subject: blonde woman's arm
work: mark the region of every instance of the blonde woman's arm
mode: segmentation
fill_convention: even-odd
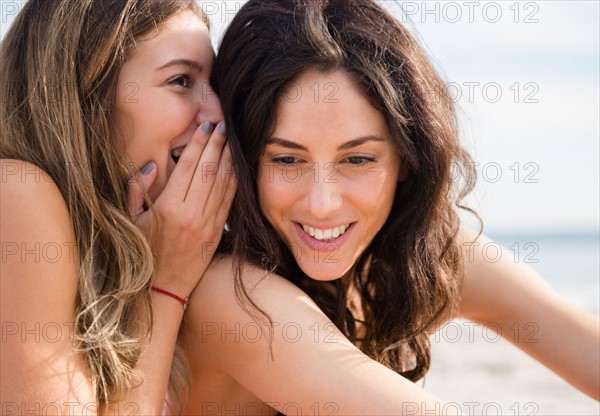
[[[245,266],[244,275],[249,287],[254,287],[250,296],[273,320],[273,330],[270,336],[267,323],[255,320],[240,307],[235,297],[231,259],[222,259],[211,266],[193,294],[186,329],[186,350],[195,376],[208,372],[214,373],[214,384],[226,378],[232,383],[239,383],[259,400],[283,412],[292,405],[294,413],[311,414],[317,413],[350,415],[424,414],[436,408],[449,416],[460,410],[442,403],[419,387],[391,370],[367,357],[346,338],[307,295],[290,282],[277,275],[270,275],[264,279],[265,272],[250,266]],[[198,414],[215,403],[215,399],[204,395],[213,387],[198,388],[197,394],[192,397],[186,414]],[[222,408],[232,409],[235,404],[241,409],[250,403],[234,403]],[[272,337],[272,358],[269,352],[268,337]],[[265,332],[259,341],[256,335],[262,328]],[[228,396],[230,402],[236,400]]]
[[[94,386],[86,372],[82,355],[75,352],[74,328],[79,262],[72,223],[66,204],[54,182],[38,167],[20,161],[2,160],[0,234],[2,242],[0,319],[2,323],[0,398],[3,414],[50,413],[71,414],[93,414],[98,411]],[[156,205],[158,223],[146,219],[151,214],[138,212],[140,190],[133,186],[129,193],[131,213],[141,225],[155,228],[146,229],[155,255],[155,285],[183,297],[191,292],[208,266],[220,237],[235,190],[230,153],[223,150],[227,139],[217,131],[210,138],[199,130],[182,155],[176,170]],[[159,415],[163,411],[173,354],[183,313],[183,304],[168,296],[153,292],[154,320],[151,335],[141,339],[142,351],[135,370],[142,382],[106,409],[106,414]],[[207,177],[204,165],[213,168],[218,164],[218,172]]]
[[[460,234],[460,240],[465,249],[465,280],[463,289],[460,316],[486,325],[504,335],[510,334],[508,340],[555,372],[575,387],[596,400],[600,400],[600,322],[598,317],[581,310],[567,302],[542,279],[533,269],[523,264],[513,262],[511,256],[503,256],[496,262],[487,261],[482,249],[492,241],[481,235],[475,242],[476,234],[465,230]],[[515,324],[521,328],[520,337],[515,337]]]
[[[86,373],[82,355],[73,350],[75,307],[79,263],[71,218],[64,200],[58,188],[46,173],[32,164],[15,160],[0,160],[0,234],[2,253],[0,264],[0,318],[2,326],[2,340],[0,344],[0,397],[2,414],[93,414],[97,408],[94,389]]]
[[[143,209],[143,188],[148,188],[156,174],[156,168],[149,174],[140,178],[141,184],[131,183],[129,188],[128,203],[130,214],[145,233],[151,245],[155,262],[153,285],[183,298],[190,294],[208,267],[221,237],[236,188],[231,156],[223,131],[217,126],[212,133],[205,133],[199,128],[183,152],[165,188],[153,204],[154,213]],[[135,369],[143,381],[138,387],[133,388],[119,404],[120,414],[157,415],[162,413],[178,334],[184,311],[182,303],[170,296],[152,291],[154,316],[151,335],[142,338],[142,354]]]

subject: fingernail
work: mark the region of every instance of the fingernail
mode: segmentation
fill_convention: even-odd
[[[154,168],[154,162],[150,161],[152,162],[149,162],[141,168],[140,172],[145,176],[149,174]]]
[[[202,124],[201,131],[204,133],[209,133],[213,130],[214,126],[212,122],[208,121],[206,121]]]
[[[222,122],[219,128],[219,133],[223,135],[226,133],[226,123],[224,122]]]

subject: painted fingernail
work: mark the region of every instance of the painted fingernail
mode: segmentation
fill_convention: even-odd
[[[208,121],[206,121],[202,124],[201,131],[204,133],[209,133],[213,130],[214,126],[212,122]]]
[[[222,122],[219,128],[219,133],[223,135],[226,133],[226,123],[224,122]]]
[[[142,175],[146,176],[153,170],[155,165],[153,161],[149,162],[141,168],[140,173],[141,171]]]

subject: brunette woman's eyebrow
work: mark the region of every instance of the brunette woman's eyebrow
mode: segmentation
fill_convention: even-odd
[[[385,139],[379,136],[375,135],[369,135],[361,137],[349,141],[337,147],[337,150],[345,150],[362,145],[363,144],[370,141],[382,142],[386,140]]]
[[[337,151],[345,150],[362,145],[363,144],[370,141],[382,142],[386,140],[380,136],[374,135],[368,135],[366,136],[360,137],[349,141],[337,147]],[[282,138],[272,137],[267,141],[267,145],[275,144],[283,147],[305,151],[310,151],[307,147],[291,141]]]
[[[307,151],[308,151],[308,148],[304,146],[288,140],[275,137],[271,137],[267,142],[267,146],[272,144],[277,145],[283,147],[300,150]]]
[[[203,68],[201,64],[194,60],[186,59],[180,58],[182,59],[174,59],[159,67],[155,70],[160,70],[173,66],[186,66],[198,72],[202,72]]]

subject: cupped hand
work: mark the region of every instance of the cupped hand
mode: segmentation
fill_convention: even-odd
[[[222,235],[223,230],[236,189],[236,184],[232,161],[231,152],[228,146],[223,122],[214,129],[210,122],[204,122],[196,131],[180,157],[166,185],[149,210],[144,210],[144,194],[156,178],[156,165],[147,165],[129,183],[127,201],[130,215],[149,240],[155,260],[155,272],[153,284],[170,291],[182,297],[189,295],[208,267]]]

